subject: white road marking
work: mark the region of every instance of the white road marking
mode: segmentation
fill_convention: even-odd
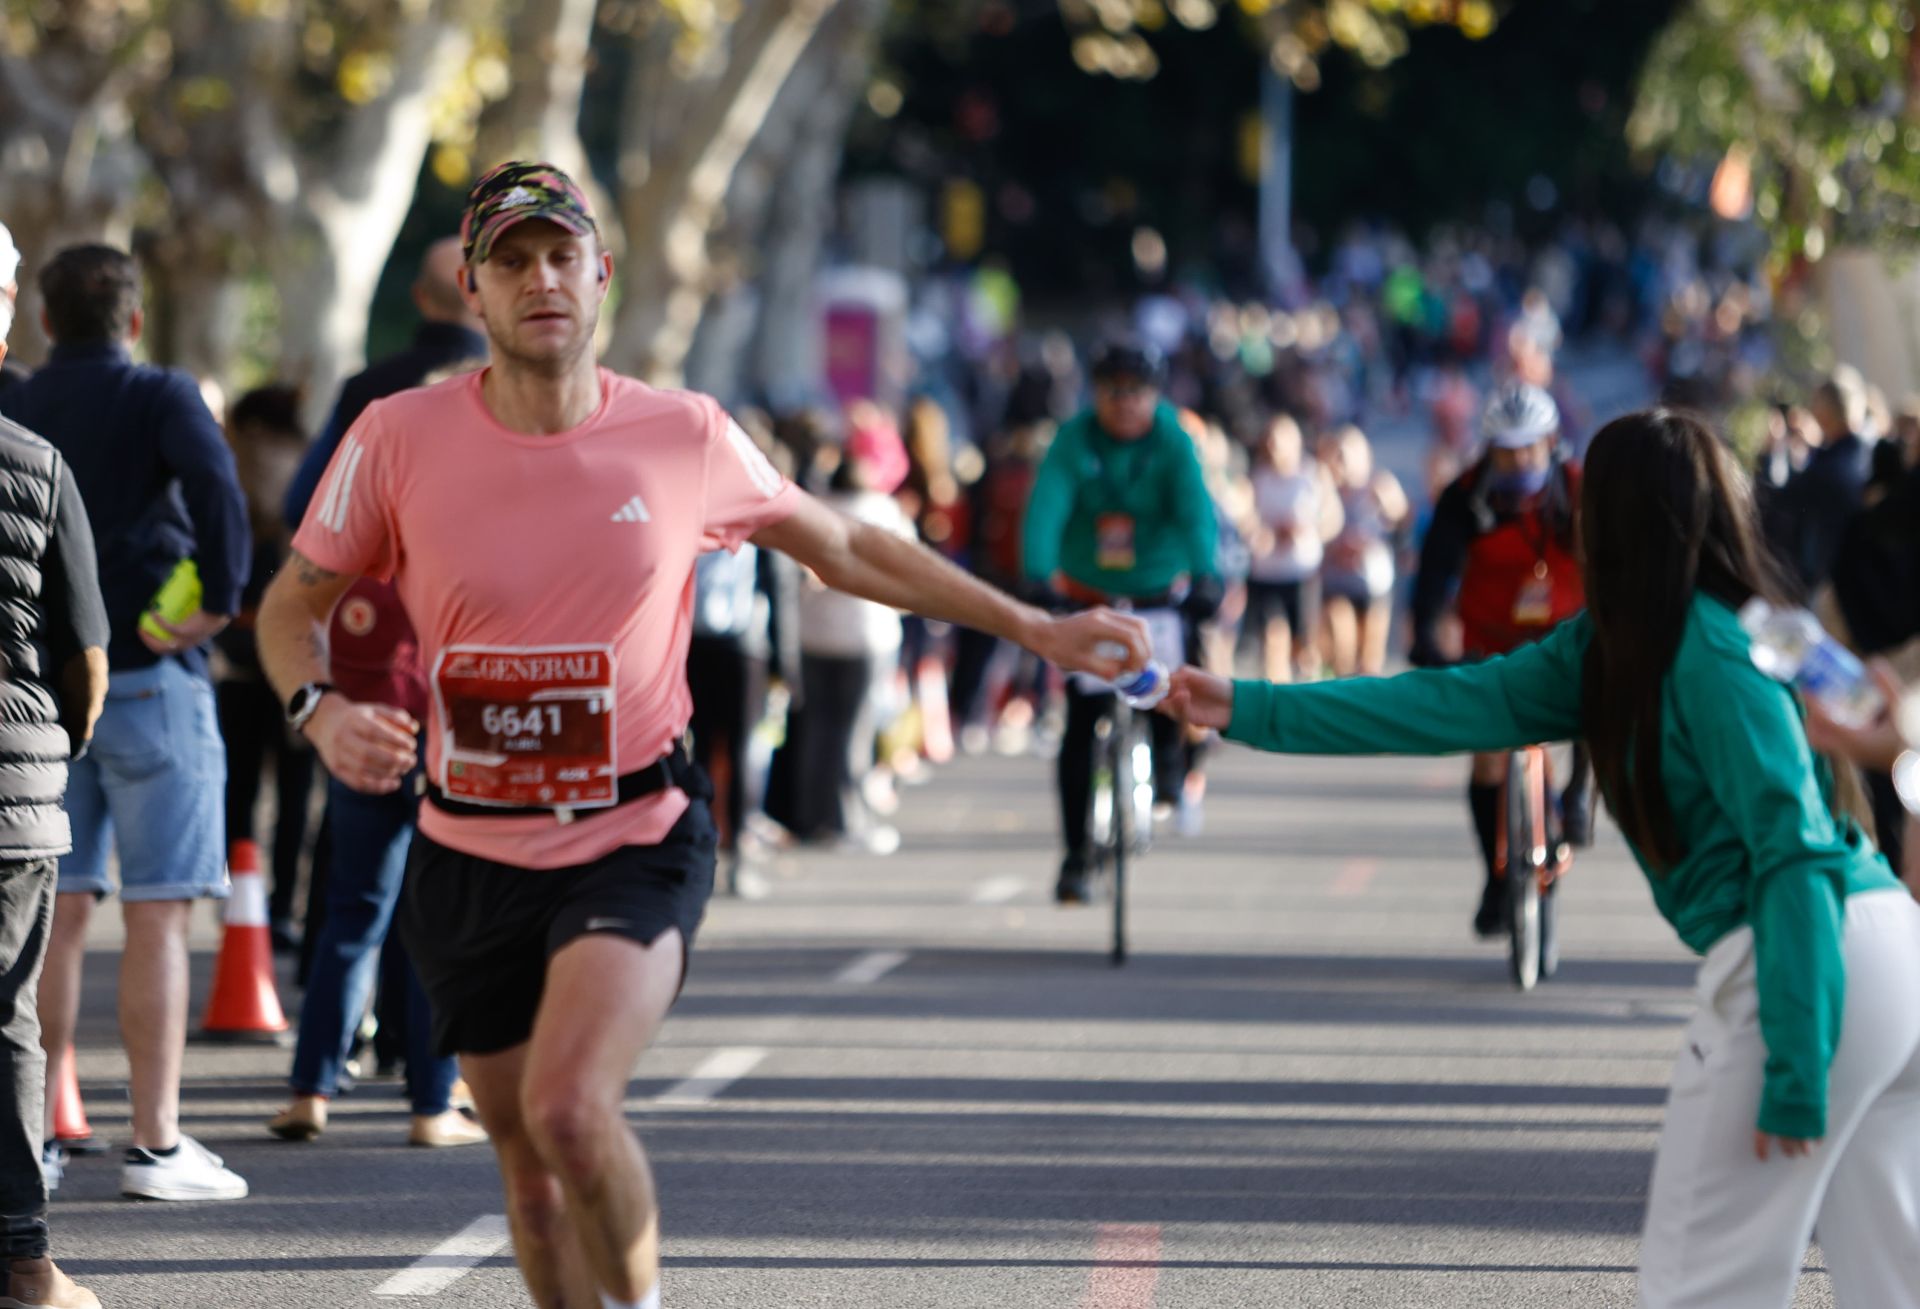
[[[905,962],[909,957],[908,952],[893,950],[889,951],[872,951],[857,957],[832,977],[831,981],[837,985],[863,985],[872,984]]]
[[[987,905],[1005,903],[1020,894],[1026,887],[1025,879],[1012,876],[1004,876],[991,879],[980,885],[971,897],[973,904]]]
[[[445,1290],[478,1264],[497,1253],[509,1243],[510,1233],[506,1215],[495,1214],[482,1216],[414,1263],[374,1289],[373,1295],[383,1297],[411,1297],[435,1295]]]
[[[1328,894],[1335,897],[1351,897],[1364,895],[1379,869],[1378,862],[1372,859],[1356,858],[1347,861],[1328,889]]]
[[[1162,1246],[1161,1228],[1155,1225],[1103,1224],[1099,1231],[1092,1270],[1085,1296],[1081,1302],[1082,1309],[1154,1309]]]
[[[655,1103],[663,1105],[691,1105],[708,1103],[734,1082],[745,1076],[766,1057],[767,1051],[760,1048],[732,1047],[718,1050],[698,1066],[692,1075],[670,1087],[656,1098]]]

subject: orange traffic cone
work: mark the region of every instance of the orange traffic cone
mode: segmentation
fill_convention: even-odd
[[[87,1155],[102,1153],[107,1149],[106,1142],[95,1136],[86,1117],[78,1086],[75,1053],[70,1044],[60,1056],[53,1116],[55,1140],[73,1154]]]
[[[225,911],[225,928],[202,1034],[213,1039],[273,1041],[289,1028],[275,989],[264,877],[258,844],[250,839],[233,842],[229,860],[231,888]]]

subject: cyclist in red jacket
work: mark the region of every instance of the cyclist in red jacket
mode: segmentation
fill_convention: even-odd
[[[1578,501],[1580,468],[1559,449],[1560,414],[1552,397],[1539,387],[1516,381],[1503,386],[1489,399],[1481,424],[1485,452],[1439,498],[1422,550],[1413,604],[1414,636],[1410,659],[1419,667],[1447,663],[1437,638],[1437,625],[1450,604],[1461,622],[1463,657],[1475,661],[1504,654],[1534,641],[1585,607],[1584,587],[1575,551],[1574,508]],[[1506,931],[1507,900],[1496,877],[1496,834],[1506,756],[1474,755],[1468,801],[1488,877],[1473,928],[1484,938]],[[1590,836],[1591,810],[1585,754],[1576,750],[1573,777],[1561,801],[1561,834],[1568,843],[1584,846]]]

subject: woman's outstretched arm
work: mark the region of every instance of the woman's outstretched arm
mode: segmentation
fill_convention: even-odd
[[[1503,658],[1451,668],[1418,670],[1387,679],[1352,679],[1308,685],[1276,685],[1258,681],[1231,682],[1188,668],[1176,674],[1166,710],[1198,725],[1219,727],[1231,739],[1265,750],[1307,755],[1442,754],[1497,751],[1578,737],[1582,669],[1592,626],[1583,614],[1561,625],[1543,640]]]

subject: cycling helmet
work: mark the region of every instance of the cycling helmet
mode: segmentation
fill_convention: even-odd
[[[1094,353],[1089,370],[1090,378],[1096,382],[1124,379],[1131,379],[1156,388],[1162,383],[1160,358],[1158,352],[1133,337],[1121,337],[1104,342]]]
[[[1509,449],[1525,448],[1557,433],[1560,426],[1560,415],[1555,401],[1543,388],[1522,382],[1511,382],[1501,386],[1490,398],[1482,416],[1481,433],[1492,446]]]

